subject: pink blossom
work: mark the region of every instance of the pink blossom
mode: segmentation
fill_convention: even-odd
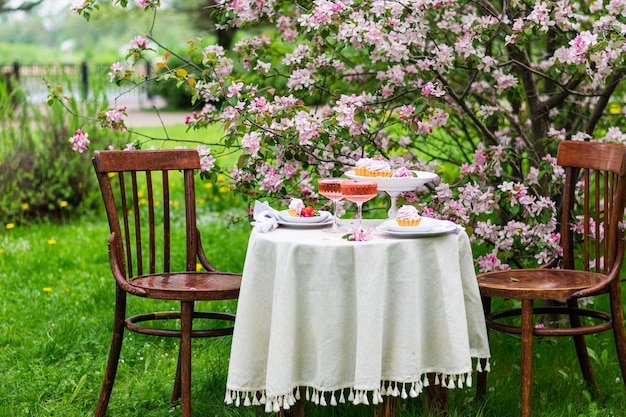
[[[116,78],[118,74],[124,70],[124,69],[121,63],[117,62],[111,65],[111,70],[108,74],[111,82],[113,82]]]
[[[264,167],[263,172],[263,179],[259,183],[259,189],[264,191],[275,192],[282,188],[284,179],[276,170],[275,168],[270,166],[271,167]]]
[[[244,85],[242,81],[238,83],[234,82],[228,88],[227,98],[228,97],[239,97]]]
[[[517,86],[518,82],[517,78],[510,74],[506,74],[500,70],[494,70],[493,75],[496,80],[496,94],[500,94],[508,88]]]
[[[593,34],[588,31],[584,31],[577,36],[570,43],[570,52],[569,50],[570,60],[568,61],[575,63],[580,63],[585,61],[587,59],[585,57],[590,47],[596,45],[598,41],[597,38],[597,34]]]
[[[351,232],[347,235],[345,237],[347,240],[361,242],[369,241],[371,238],[373,231],[372,227],[366,230],[357,227],[353,227]]]
[[[133,49],[137,49],[142,50],[147,48],[148,46],[148,40],[139,36],[136,36],[130,43],[130,48]]]
[[[102,127],[108,128],[108,129],[124,131],[126,130],[125,122],[126,112],[126,108],[113,109],[104,112],[104,117],[101,113],[99,116],[101,123]]]
[[[248,153],[252,156],[258,157],[258,152],[261,146],[261,138],[259,132],[252,132],[244,135],[242,139],[242,148]]]
[[[531,167],[527,176],[526,175],[526,180],[530,186],[531,185],[538,184],[539,174],[539,169],[535,167]]]
[[[83,153],[88,147],[90,143],[87,133],[83,133],[81,129],[75,131],[75,135],[70,138],[69,141],[72,145],[72,150],[80,152],[78,153]]]
[[[478,257],[476,262],[478,263],[480,272],[487,272],[499,270],[505,270],[509,269],[508,265],[501,263],[496,254],[493,253]]]
[[[207,172],[214,168],[215,164],[215,158],[211,154],[211,149],[204,145],[200,145],[196,148],[200,158],[200,170],[203,172]]]
[[[312,77],[313,74],[311,70],[307,69],[300,69],[294,71],[291,75],[288,81],[287,86],[288,88],[296,91],[304,89],[307,89],[314,84],[314,80]]]

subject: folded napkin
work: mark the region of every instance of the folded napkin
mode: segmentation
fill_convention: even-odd
[[[278,221],[280,218],[279,212],[276,210],[269,206],[268,202],[263,202],[255,201],[253,216],[254,220],[251,224],[255,227],[255,229],[262,233],[269,232],[275,230],[278,226]]]

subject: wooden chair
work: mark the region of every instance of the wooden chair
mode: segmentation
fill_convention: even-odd
[[[626,384],[626,345],[620,281],[620,271],[624,255],[624,208],[626,196],[626,146],[596,142],[562,141],[559,146],[557,163],[566,169],[560,230],[563,256],[543,268],[502,271],[481,274],[477,278],[485,309],[488,329],[521,335],[521,416],[527,417],[531,415],[532,351],[533,336],[573,336],[578,357],[584,379],[597,390],[597,387],[583,336],[609,330],[613,331],[623,380]],[[587,309],[579,305],[580,298],[605,294],[610,298],[610,312]],[[535,315],[564,315],[569,318],[569,327],[535,326]],[[521,301],[521,308],[491,312],[491,297]],[[479,373],[477,380],[477,394],[484,394],[486,387],[486,373]],[[582,225],[582,233],[575,233],[571,226],[576,223]],[[510,319],[521,316],[521,325]],[[560,300],[561,304],[548,301]],[[540,301],[535,307],[534,300]]]
[[[116,284],[116,298],[112,341],[106,370],[95,414],[96,417],[104,416],[112,392],[125,329],[148,335],[180,338],[180,349],[172,399],[172,403],[181,398],[182,416],[191,417],[191,339],[232,335],[234,314],[227,313],[194,311],[194,302],[199,301],[232,300],[238,298],[241,275],[221,272],[210,264],[202,249],[200,234],[196,225],[196,212],[194,182],[194,171],[200,168],[199,155],[192,149],[141,151],[95,151],[93,162],[102,194],[110,228],[108,243],[110,264]],[[180,311],[154,312],[126,317],[127,294],[140,297],[180,302]],[[173,207],[170,185],[175,175],[184,176],[184,215],[176,216]],[[192,329],[194,319],[214,319],[217,326],[207,329]],[[178,230],[182,234],[180,248],[171,243]],[[180,330],[172,326],[164,326],[163,320],[180,321]],[[196,272],[198,261],[204,272]]]

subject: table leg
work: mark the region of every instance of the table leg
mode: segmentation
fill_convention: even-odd
[[[304,409],[304,400],[301,399],[296,401],[294,405],[292,406],[287,410],[282,409],[278,412],[277,417],[304,417],[305,414]]]
[[[429,386],[425,388],[425,405],[427,412],[434,413],[437,415],[445,415],[448,411],[448,388],[444,387],[441,385],[434,385],[435,378],[434,374],[428,374]]]
[[[376,405],[374,411],[374,417],[396,417],[397,398],[393,396],[383,396],[383,402]]]

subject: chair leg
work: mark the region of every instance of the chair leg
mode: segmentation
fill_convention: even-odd
[[[442,385],[435,385],[435,375],[431,373],[427,375],[429,382],[429,386],[425,388],[425,400],[426,412],[431,413],[437,416],[447,415],[449,407],[448,389]]]
[[[521,321],[521,398],[520,402],[521,408],[521,417],[530,417],[531,413],[531,399],[532,377],[532,356],[533,332],[534,328],[533,323],[533,300],[522,300]]]
[[[277,417],[305,417],[304,403],[304,399],[300,399],[295,402],[295,404],[286,410],[281,408],[277,414]]]
[[[583,377],[588,384],[594,389],[596,393],[599,393],[599,389],[593,370],[583,335],[575,335],[573,338],[579,363]],[[581,324],[580,316],[576,315],[569,315],[571,328],[581,327],[582,323]],[[574,308],[578,307],[577,304],[577,300],[568,300],[567,302],[569,307]]]
[[[117,287],[116,296],[116,307],[114,315],[114,323],[111,344],[104,377],[94,415],[96,417],[104,417],[109,403],[116,375],[124,336],[125,326],[126,294]]]
[[[486,394],[487,384],[487,380],[488,372],[485,371],[487,364],[487,359],[479,359],[480,363],[480,367],[478,368],[482,370],[477,372],[476,393],[477,397],[482,397]],[[483,308],[485,316],[488,316],[491,312],[491,297],[482,297]],[[487,326],[487,337],[489,337],[489,329]]]
[[[177,367],[175,377],[174,384],[172,392],[171,402],[174,403],[180,399],[181,397],[181,352],[179,348],[179,351],[177,363]]]
[[[193,308],[193,302],[187,301],[181,302],[181,334],[180,349],[181,389],[181,405],[182,417],[191,417],[191,337]]]
[[[614,282],[611,287],[610,302],[611,311],[613,322],[614,339],[616,347],[618,359],[622,375],[623,382],[626,387],[626,335],[621,293],[619,282]]]

